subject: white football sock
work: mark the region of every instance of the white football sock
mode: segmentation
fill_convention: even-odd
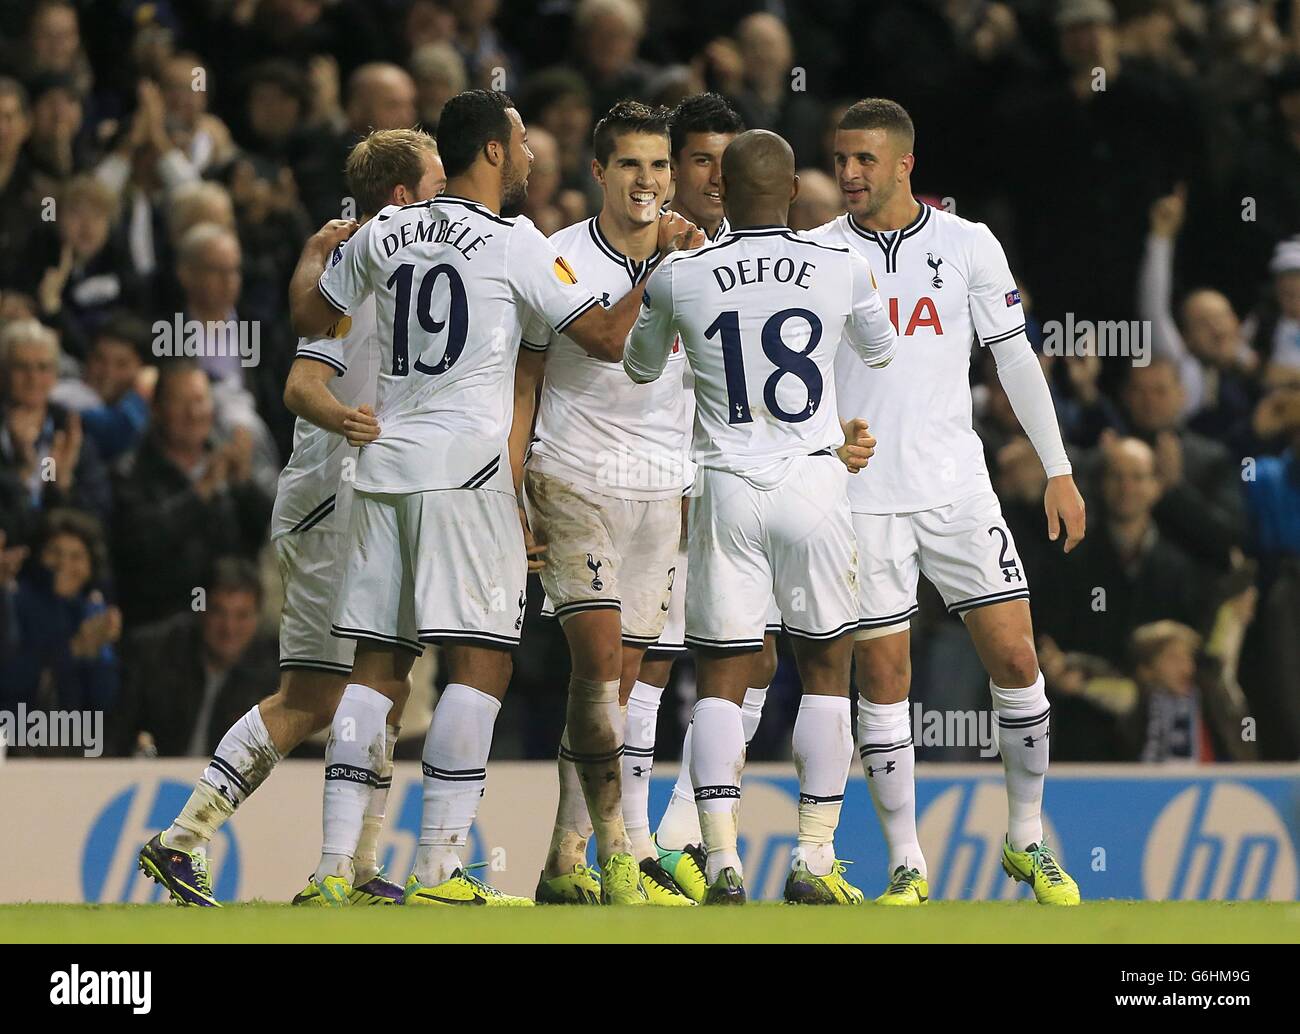
[[[753,688],[746,689],[741,708],[743,727],[746,746],[752,741],[759,725],[769,687]]]
[[[622,807],[625,825],[636,859],[657,859],[657,853],[651,840],[648,807],[651,774],[653,766],[658,712],[663,689],[637,680],[631,691],[626,713],[622,770]]]
[[[712,885],[723,868],[733,867],[739,876],[743,874],[737,846],[741,775],[745,757],[744,733],[740,706],[721,698],[703,698],[696,702],[693,712],[693,738],[691,762],[691,775],[704,845],[707,851],[706,879]]]
[[[873,802],[887,846],[889,876],[900,866],[916,869],[928,879],[927,867],[917,838],[914,777],[915,757],[909,700],[886,704],[877,704],[860,695],[858,699],[858,728],[859,752]]]
[[[853,750],[849,701],[847,697],[805,694],[801,701],[793,731],[792,748],[800,785],[798,845],[795,850],[796,859],[802,858],[810,872],[821,877],[830,874],[835,859],[833,841],[838,824]]]
[[[666,850],[680,850],[690,844],[701,845],[702,837],[690,774],[690,761],[692,746],[692,725],[688,724],[683,743],[680,769],[668,805],[655,833],[655,841]],[[741,708],[743,732],[746,746],[751,742],[760,722],[768,688],[747,688]]]
[[[567,727],[562,734],[557,760],[559,775],[559,797],[551,844],[544,867],[544,873],[548,878],[571,872],[575,866],[586,863],[588,844],[593,829],[580,779],[568,742]]]
[[[423,813],[414,873],[421,885],[434,886],[448,879],[462,862],[459,852],[465,847],[481,799],[485,791],[486,770],[494,724],[501,708],[500,700],[464,684],[449,684],[439,698],[426,738],[423,756]]]
[[[163,835],[165,844],[186,851],[202,850],[220,827],[243,801],[258,788],[281,758],[260,715],[259,707],[254,706],[225,733],[184,808]]]
[[[571,758],[580,777],[596,840],[598,863],[602,865],[612,855],[632,852],[624,823],[622,809],[622,784],[623,720],[618,700],[619,680],[604,681],[571,676],[566,714],[566,727]]]
[[[393,701],[372,688],[359,684],[349,684],[345,689],[332,721],[325,754],[322,855],[315,874],[317,882],[329,876],[341,876],[352,882],[355,878],[353,860],[362,832],[364,817],[373,790],[378,784],[386,753],[386,720]]]
[[[690,771],[692,753],[693,723],[688,724],[683,743],[679,773],[668,804],[655,833],[655,838],[658,845],[666,850],[680,850],[691,844],[701,844],[702,839],[697,808],[695,802]]]
[[[361,831],[354,857],[356,885],[362,885],[378,875],[381,868],[377,860],[377,846],[385,816],[387,799],[390,791],[393,772],[393,757],[400,730],[396,726],[388,725],[385,730],[385,752],[384,765],[376,785],[372,789],[363,817]]]
[[[999,748],[1003,762],[1008,804],[1008,836],[1013,850],[1022,851],[1031,845],[1041,843],[1043,834],[1041,816],[1044,783],[1049,760],[1050,708],[1046,697],[1044,677],[1040,672],[1035,682],[1028,687],[1007,689],[989,682],[996,717]]]

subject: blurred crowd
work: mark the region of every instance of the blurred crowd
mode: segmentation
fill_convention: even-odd
[[[78,0],[12,0],[0,7],[0,707],[103,708],[116,753],[198,754],[276,682],[275,571],[265,562],[270,505],[293,430],[281,393],[292,353],[285,288],[303,240],[318,224],[351,211],[342,169],[348,149],[371,128],[436,127],[442,104],[465,87],[505,88],[519,104],[535,156],[524,212],[548,233],[594,213],[600,197],[590,174],[592,122],[623,96],[669,105],[707,88],[725,94],[750,127],[772,128],[791,141],[802,172],[793,225],[811,228],[841,213],[830,153],[834,122],[853,99],[885,95],[907,106],[917,126],[915,186],[925,200],[991,226],[1009,254],[1090,514],[1088,539],[1067,559],[1046,540],[1042,471],[984,353],[971,357],[976,423],[1031,586],[1041,660],[1055,709],[1052,756],[1060,761],[1300,759],[1300,0],[765,0]],[[532,599],[512,695],[498,730],[498,755],[552,758],[563,721],[565,644]],[[961,627],[930,594],[913,626],[914,700],[926,709],[986,709],[987,681]],[[187,356],[159,347],[157,324],[256,327],[252,353]],[[786,757],[798,686],[784,657],[751,757]],[[693,693],[690,661],[680,663],[658,738],[670,757]],[[1131,326],[1144,354],[1106,355],[1120,325]],[[918,747],[932,761],[976,758],[979,750]]]

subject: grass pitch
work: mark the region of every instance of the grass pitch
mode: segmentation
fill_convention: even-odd
[[[283,904],[236,904],[218,910],[184,909],[168,905],[71,905],[35,904],[0,906],[0,942],[45,943],[243,943],[573,943],[596,942],[667,943],[851,943],[869,940],[896,943],[1180,943],[1294,943],[1300,940],[1300,903],[1255,903],[1090,901],[1077,908],[1053,909],[1026,903],[950,902],[932,902],[920,908],[850,907],[797,907],[763,903],[737,908],[696,909],[541,907],[530,909],[408,909],[389,907],[341,910],[295,909]]]

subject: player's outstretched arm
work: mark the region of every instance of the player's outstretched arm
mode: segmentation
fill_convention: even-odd
[[[845,324],[844,339],[867,365],[877,369],[886,366],[892,361],[897,349],[897,333],[884,308],[869,263],[857,253],[850,254],[852,293],[849,318]]]
[[[324,362],[302,356],[295,358],[288,376],[284,393],[284,401],[287,408],[296,415],[327,431],[345,436],[351,445],[358,446],[374,440],[379,436],[380,427],[369,405],[353,409],[342,404],[328,388],[329,381],[336,375],[335,370]]]
[[[357,230],[358,224],[352,220],[330,220],[306,242],[289,284],[289,299],[292,323],[296,333],[302,337],[313,338],[322,336],[340,318],[341,312],[323,296],[318,285],[333,250]]]
[[[637,319],[646,285],[650,276],[658,266],[657,262],[650,267],[640,283],[608,310],[598,307],[588,310],[566,330],[567,334],[593,357],[610,362],[622,362],[625,343]],[[658,245],[661,256],[680,250],[692,250],[701,246],[705,240],[704,232],[675,212],[661,214],[658,230]]]

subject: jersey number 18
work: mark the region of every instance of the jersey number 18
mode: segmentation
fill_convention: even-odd
[[[774,314],[764,323],[760,339],[763,352],[776,367],[764,384],[763,397],[767,409],[781,421],[795,423],[810,419],[822,399],[823,383],[821,372],[810,356],[819,343],[822,335],[822,323],[816,314],[806,309],[788,308]],[[705,338],[711,340],[720,334],[729,406],[728,424],[749,423],[753,420],[748,397],[738,310],[729,310],[721,313],[705,331]],[[807,405],[794,413],[785,410],[779,405],[776,395],[777,383],[787,374],[797,377],[807,390]],[[799,352],[785,344],[783,336],[786,323],[793,319],[802,319],[807,323],[810,331],[807,345]]]

